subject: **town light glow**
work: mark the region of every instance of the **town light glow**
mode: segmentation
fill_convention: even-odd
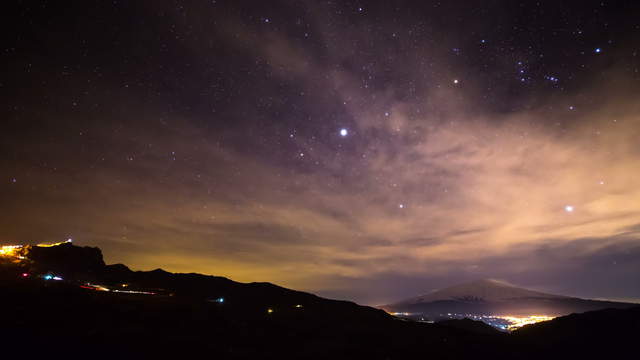
[[[19,251],[22,247],[22,245],[8,245],[0,247],[0,256],[9,257],[17,257]]]
[[[509,315],[495,316],[506,320],[510,323],[506,328],[507,330],[511,331],[526,325],[538,323],[539,322],[552,320],[555,317],[544,315],[517,316]]]

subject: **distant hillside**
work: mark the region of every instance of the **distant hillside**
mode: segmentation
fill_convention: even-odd
[[[435,318],[447,313],[470,314],[532,315],[537,314],[556,316],[608,308],[629,308],[638,304],[605,301],[589,300],[545,293],[516,287],[500,281],[488,279],[468,283],[452,286],[423,295],[380,307],[390,312],[397,312],[416,313]]]

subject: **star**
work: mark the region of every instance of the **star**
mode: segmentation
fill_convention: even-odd
[[[593,51],[596,53],[601,53],[602,51],[602,49],[601,48],[597,48]]]
[[[458,79],[454,79],[453,82],[454,84],[458,84],[459,82],[459,80]]]
[[[397,206],[401,209],[404,209],[405,205],[404,204],[400,204]]]
[[[342,128],[339,133],[340,133],[340,136],[345,137],[348,135],[348,130],[346,128]]]
[[[570,213],[574,211],[574,206],[570,205],[566,205],[564,208],[566,212]]]

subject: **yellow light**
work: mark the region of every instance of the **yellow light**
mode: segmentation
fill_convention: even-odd
[[[511,331],[526,325],[537,323],[539,322],[552,320],[555,317],[544,315],[539,315],[521,316],[504,315],[495,317],[500,318],[506,320],[511,323],[507,326],[507,330]]]
[[[273,314],[274,310],[270,308],[268,310],[267,308],[267,313],[271,314],[272,312]]]
[[[18,250],[22,248],[22,245],[6,245],[8,246],[4,246],[0,247],[0,256],[15,257],[18,255]]]
[[[301,308],[304,306],[299,304],[294,306],[296,307],[294,308]]]
[[[38,247],[52,247],[57,246],[68,243],[71,243],[72,241],[73,240],[69,239],[68,240],[61,242],[49,244],[37,244]]]
[[[15,263],[20,263],[27,258],[25,256],[28,250],[28,246],[18,245],[8,245],[0,247],[0,257],[5,258]]]

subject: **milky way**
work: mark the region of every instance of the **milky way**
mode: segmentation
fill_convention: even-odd
[[[262,281],[371,304],[385,303],[460,281],[493,276],[523,286],[571,295],[619,299],[640,299],[640,42],[639,6],[612,2],[433,2],[176,2],[126,2],[82,1],[62,4],[23,2],[8,11],[18,20],[3,48],[2,98],[0,240],[3,244],[53,242],[73,238],[78,244],[101,247],[108,263],[123,262],[135,269],[153,269],[221,275],[240,281]]]

